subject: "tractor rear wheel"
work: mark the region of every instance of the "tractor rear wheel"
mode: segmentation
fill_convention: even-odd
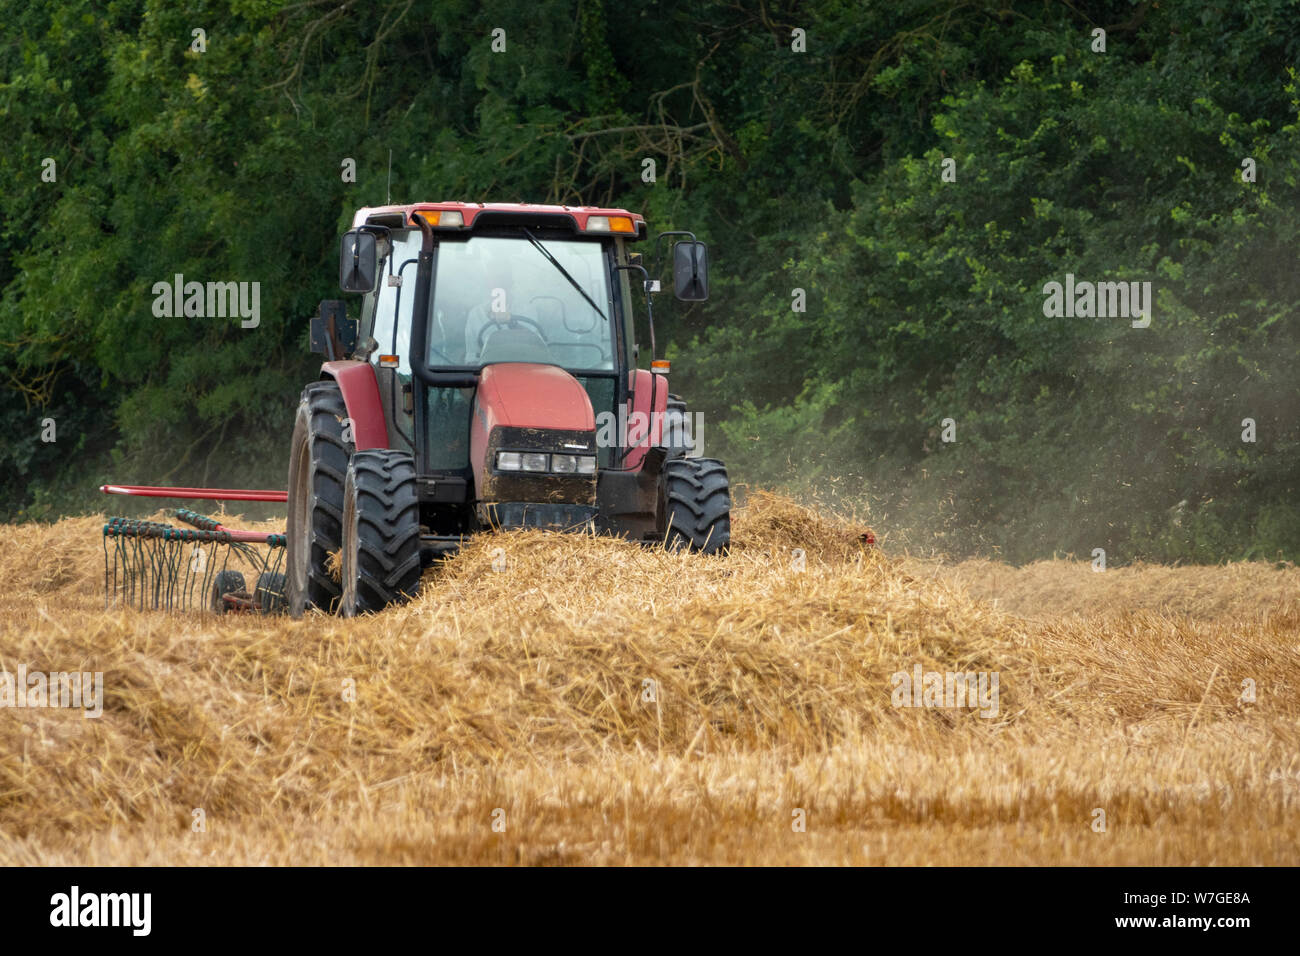
[[[354,453],[348,466],[344,491],[341,613],[348,618],[364,612],[377,612],[391,604],[405,603],[417,593],[421,576],[420,521],[415,462],[409,453],[391,450],[367,450]]]
[[[348,414],[339,387],[333,380],[311,384],[303,391],[292,436],[289,467],[286,572],[286,596],[289,612],[297,618],[310,606],[332,612],[342,590],[327,567],[330,554],[339,550],[341,541],[344,482],[354,444],[344,440],[344,423]]]
[[[661,520],[665,546],[670,550],[688,549],[708,554],[724,552],[729,548],[731,499],[725,466],[720,460],[701,458],[673,458],[664,463]]]

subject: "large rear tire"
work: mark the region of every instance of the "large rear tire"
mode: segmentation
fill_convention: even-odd
[[[366,450],[353,453],[347,470],[344,495],[341,614],[346,617],[379,611],[392,604],[406,603],[418,592],[421,572],[419,506],[414,459],[409,453],[391,450]]]
[[[289,471],[286,570],[286,597],[289,612],[297,618],[310,606],[332,613],[342,590],[327,567],[330,554],[340,549],[345,476],[354,445],[343,438],[347,409],[338,386],[333,380],[311,384],[303,391],[292,436]]]
[[[665,546],[670,550],[686,549],[708,554],[725,552],[729,548],[731,499],[725,466],[720,460],[701,458],[673,458],[664,462],[661,507],[661,524]]]

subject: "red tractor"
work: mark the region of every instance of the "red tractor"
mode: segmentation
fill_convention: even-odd
[[[295,616],[311,606],[349,616],[407,600],[416,593],[422,569],[473,533],[488,529],[541,528],[605,533],[709,553],[726,550],[730,539],[730,491],[723,462],[695,456],[685,405],[667,390],[667,362],[655,361],[651,295],[658,288],[630,245],[647,237],[643,217],[618,209],[521,204],[421,203],[360,209],[341,243],[340,284],[343,291],[363,294],[359,319],[347,319],[342,301],[325,301],[312,324],[312,349],[325,354],[320,380],[304,388],[293,432],[289,470],[286,581],[288,608]],[[659,235],[672,241],[673,290],[680,301],[701,301],[708,296],[707,247],[688,232]],[[640,369],[634,332],[633,275],[644,288],[651,370]]]

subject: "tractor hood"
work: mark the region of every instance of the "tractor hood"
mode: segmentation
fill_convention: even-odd
[[[482,369],[476,397],[476,413],[488,431],[497,426],[595,432],[594,414],[585,389],[572,375],[557,366],[511,362],[488,365]]]
[[[487,365],[482,369],[475,396],[470,439],[470,454],[481,521],[495,525],[539,522],[539,515],[549,515],[541,524],[567,524],[574,515],[585,521],[595,504],[596,486],[595,460],[597,453],[594,413],[586,390],[571,374],[555,366],[513,362]],[[529,469],[499,467],[502,451],[509,458],[527,457]],[[504,521],[503,515],[523,515],[526,510],[528,516]],[[590,466],[590,470],[577,469],[578,462]]]

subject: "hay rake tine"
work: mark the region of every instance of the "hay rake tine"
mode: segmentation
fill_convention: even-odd
[[[203,555],[199,568],[195,569],[191,566],[191,579],[187,596],[190,607],[197,607],[206,610],[206,596],[208,592],[208,582],[211,571],[217,560],[217,546],[215,542],[196,542],[197,553]]]
[[[165,592],[165,607],[173,607],[175,585],[180,564],[184,559],[184,547],[180,542],[172,542],[169,538],[165,537],[160,545],[168,570],[164,586]]]
[[[156,537],[147,539],[152,577],[150,593],[155,607],[159,606],[160,593],[165,585],[165,572],[166,564],[162,546]]]
[[[179,599],[183,607],[187,608],[191,606],[195,574],[193,557],[202,552],[199,545],[194,543],[192,548],[190,561],[185,562],[184,573],[179,592]]]
[[[147,542],[138,535],[133,538],[134,554],[138,574],[133,586],[133,598],[137,593],[139,596],[139,608],[143,611],[149,587],[149,571]]]
[[[141,602],[140,607],[143,608],[143,597],[146,587],[147,568],[144,563],[144,552],[143,541],[137,536],[132,538],[131,547],[133,554],[133,568],[135,572],[131,592],[133,607],[137,592],[139,593]]]

